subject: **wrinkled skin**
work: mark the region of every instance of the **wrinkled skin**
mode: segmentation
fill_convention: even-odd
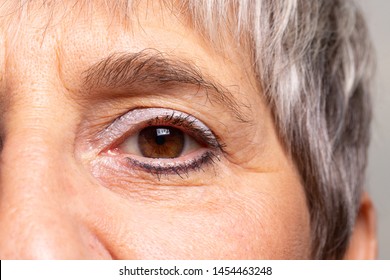
[[[26,16],[17,21],[18,16],[8,15],[1,25],[0,46],[0,99],[2,144],[0,174],[0,258],[5,259],[107,259],[300,259],[310,258],[311,243],[309,215],[304,190],[294,164],[278,139],[271,115],[257,87],[248,56],[228,41],[224,50],[218,50],[162,5],[138,6],[136,16],[126,24],[97,4],[90,13],[87,9],[54,9],[53,15],[45,6],[31,6]],[[131,124],[122,123],[121,131],[115,134],[109,128],[118,118],[138,108],[163,108],[190,115],[203,123],[223,145],[223,149],[202,142],[185,127],[178,127],[193,141],[193,148],[183,156],[163,161],[179,165],[198,158],[210,151],[213,158],[184,169],[154,172],[134,163],[128,158],[159,165],[160,159],[146,159],[138,154],[137,143],[123,145],[139,128],[138,120]],[[166,85],[147,81],[130,86],[101,84],[93,75],[86,79],[99,62],[114,54],[131,54],[139,52],[188,63],[210,81],[230,91],[235,110],[212,88],[177,82]]]

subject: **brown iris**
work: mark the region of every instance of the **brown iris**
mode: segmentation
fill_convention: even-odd
[[[152,126],[143,129],[139,133],[138,142],[139,148],[141,152],[144,157],[153,158],[175,158],[180,156],[183,150],[184,146],[184,133],[178,129],[172,127],[160,126]]]

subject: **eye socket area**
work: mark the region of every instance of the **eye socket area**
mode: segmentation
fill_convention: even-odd
[[[147,126],[139,130],[135,133],[129,136],[117,147],[119,152],[139,157],[161,159],[173,159],[188,155],[195,151],[206,147],[200,141],[196,140],[186,132],[173,126],[157,125],[150,126]]]
[[[136,108],[119,117],[98,136],[101,139],[99,157],[106,166],[110,162],[114,168],[124,172],[137,172],[132,174],[146,174],[157,175],[160,181],[161,175],[177,175],[181,178],[188,178],[188,174],[192,171],[205,171],[207,166],[214,166],[220,161],[220,157],[224,152],[225,145],[206,124],[194,116],[181,111],[164,108]]]

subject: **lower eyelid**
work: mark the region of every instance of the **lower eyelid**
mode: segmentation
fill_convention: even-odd
[[[196,158],[190,160],[182,161],[179,163],[170,162],[169,160],[159,160],[157,164],[157,162],[152,163],[148,162],[143,162],[133,158],[128,157],[126,158],[129,164],[136,167],[141,168],[145,170],[152,171],[152,173],[159,175],[167,175],[172,174],[181,176],[182,175],[188,176],[191,171],[199,171],[204,170],[205,165],[209,164],[213,164],[220,160],[219,156],[214,153],[210,151],[206,151],[200,156]]]
[[[137,156],[131,156],[120,153],[108,153],[101,155],[104,157],[109,157],[110,161],[105,161],[106,163],[112,163],[114,167],[117,166],[115,169],[121,170],[121,172],[130,172],[134,177],[134,172],[150,173],[151,175],[158,177],[162,175],[175,175],[181,178],[188,178],[191,172],[196,171],[206,171],[208,166],[213,166],[221,160],[219,153],[208,150],[203,148],[195,153],[198,155],[189,154],[180,158],[172,159],[149,159]]]
[[[101,185],[114,191],[118,191],[124,194],[131,194],[138,191],[142,191],[142,196],[147,195],[151,190],[162,191],[161,195],[166,191],[176,191],[184,188],[193,187],[208,187],[218,179],[219,167],[212,162],[218,163],[220,159],[218,155],[214,155],[211,160],[206,160],[201,169],[193,169],[189,166],[177,168],[154,170],[147,170],[145,166],[138,166],[132,163],[128,158],[121,156],[109,156],[101,157],[95,160],[92,165],[91,172]]]

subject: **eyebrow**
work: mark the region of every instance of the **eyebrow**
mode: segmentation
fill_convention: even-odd
[[[173,57],[153,49],[146,49],[136,53],[114,53],[88,68],[83,74],[84,80],[84,86],[90,91],[97,89],[112,90],[117,89],[152,88],[168,88],[180,85],[195,86],[198,90],[193,93],[198,94],[200,89],[204,90],[207,98],[217,102],[233,113],[238,120],[245,122],[246,117],[242,110],[243,105],[238,102],[231,91],[215,81],[210,77],[203,75],[198,67],[193,63],[177,57]]]

